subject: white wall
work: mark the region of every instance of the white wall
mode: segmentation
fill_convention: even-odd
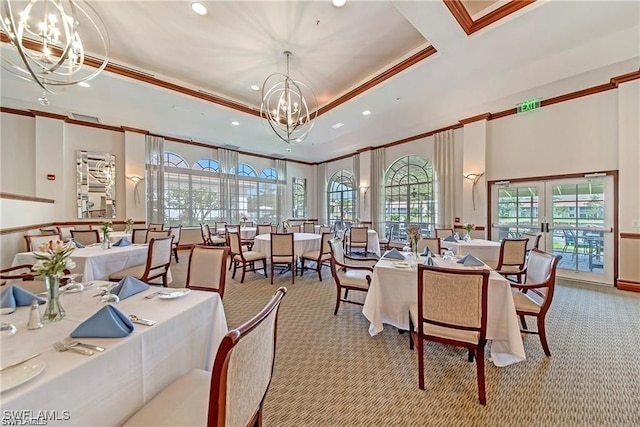
[[[35,118],[5,113],[0,113],[0,187],[3,192],[31,196],[35,196]]]

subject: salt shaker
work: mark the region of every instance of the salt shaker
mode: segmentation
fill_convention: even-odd
[[[41,320],[41,316],[40,314],[38,301],[34,299],[31,303],[30,312],[27,328],[29,330],[33,330],[41,328],[44,326]]]

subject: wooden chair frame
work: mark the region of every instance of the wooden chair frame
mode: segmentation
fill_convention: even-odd
[[[32,240],[39,240],[43,237],[49,237],[48,241],[51,240],[56,241],[61,241],[61,239],[60,234],[56,233],[51,233],[53,234],[30,235],[26,235],[24,236],[26,243],[27,251],[34,251],[38,248],[37,247],[33,247]]]
[[[145,228],[134,228],[131,235],[132,243],[140,244],[141,243],[145,243],[146,241],[146,236],[149,229]],[[136,236],[137,235],[141,235],[144,234],[144,238],[143,241],[137,241]]]
[[[526,256],[527,254],[526,247],[529,241],[526,237],[519,239],[503,239],[501,243],[498,263],[495,270],[506,278],[512,281],[508,276],[516,276],[518,284],[522,282],[522,277],[526,272]],[[522,245],[522,257],[515,262],[505,260],[505,249],[507,245]],[[504,269],[504,267],[511,267],[516,269],[514,270],[508,269]]]
[[[195,245],[191,248],[186,281],[186,287],[190,289],[214,292],[219,294],[221,299],[223,299],[226,282],[226,263],[230,251],[229,247],[219,247],[200,245]],[[191,271],[193,256],[195,251],[219,251],[223,252],[222,257],[223,262],[221,264],[218,288],[195,285],[191,285]]]
[[[230,245],[229,246],[230,250],[231,262],[230,268],[233,267],[233,271],[232,278],[235,278],[236,271],[240,262],[242,265],[242,272],[241,283],[245,282],[244,281],[247,269],[247,264],[250,266],[249,271],[256,273],[255,261],[262,261],[263,265],[262,269],[264,270],[265,277],[268,277],[266,265],[266,254],[262,258],[251,260],[246,260],[242,248],[242,243],[240,237],[240,231],[237,232],[229,232],[227,233]],[[234,247],[236,244],[239,248],[239,252],[234,252]],[[235,259],[239,256],[240,260]]]
[[[424,341],[433,341],[445,344],[467,348],[471,355],[472,351],[476,360],[477,378],[479,400],[482,405],[486,405],[485,377],[484,354],[486,342],[487,309],[488,279],[491,272],[487,269],[479,270],[470,270],[452,269],[418,264],[418,283],[417,288],[418,300],[418,321],[452,329],[478,332],[478,343],[476,344],[433,335],[425,335],[423,325],[414,325],[410,315],[410,349],[417,347],[418,356],[419,388],[424,390]],[[424,274],[425,270],[460,276],[482,276],[482,283],[480,300],[481,310],[480,327],[463,326],[425,318],[423,310],[424,286]]]
[[[330,244],[329,240],[334,237],[334,233],[330,232],[326,232],[321,234],[321,244],[318,257],[316,259],[310,258],[305,257],[304,253],[300,258],[301,262],[300,271],[301,269],[300,276],[304,275],[305,265],[305,258],[316,263],[316,267],[315,269],[318,273],[319,281],[322,281],[322,267],[325,266],[331,268],[331,253]],[[330,257],[323,260],[324,255],[328,255]],[[310,267],[305,269],[311,269]]]
[[[79,243],[83,245],[89,245],[97,243],[100,243],[101,239],[98,230],[70,230],[71,238]],[[90,241],[83,238],[88,236],[93,236],[94,238]]]
[[[297,267],[296,269],[297,259],[294,249],[294,233],[270,233],[270,247],[271,251],[270,258],[271,280],[271,284],[273,284],[274,276],[274,267],[277,265],[284,265],[290,267],[292,274],[292,284],[295,284],[295,277],[297,273]],[[291,253],[277,253],[274,247],[274,242],[280,239],[285,240],[290,240]],[[275,261],[273,257],[291,257],[291,260],[283,261],[281,260]],[[281,273],[285,271],[284,269]]]
[[[181,237],[181,233],[182,225],[177,225],[179,226],[170,226],[169,229],[170,236],[172,236],[173,240],[172,244],[174,256],[177,264],[178,262],[179,264],[178,252],[178,248]],[[172,230],[177,230],[177,233],[173,233],[175,232]],[[177,240],[176,238],[177,235]]]
[[[350,290],[367,292],[368,290],[346,284],[341,283],[339,272],[339,270],[345,271],[352,270],[363,270],[373,273],[373,266],[347,264],[336,261],[336,255],[334,251],[334,245],[338,245],[342,248],[342,243],[340,238],[335,238],[330,241],[331,261],[331,269],[335,284],[336,284],[336,302],[334,311],[334,315],[337,315],[339,308],[341,302],[349,303],[359,305],[365,305],[361,302],[348,299],[348,291]],[[343,253],[343,258],[356,261],[367,261],[376,262],[379,260],[372,258],[353,258]],[[365,278],[369,286],[370,285],[371,279],[371,275],[366,275]],[[341,295],[343,288],[345,292],[343,298]]]
[[[451,228],[435,228],[435,237],[438,238],[444,238],[455,235],[454,234],[454,230]]]
[[[164,231],[164,223],[149,223],[148,227],[148,230],[159,231]]]
[[[346,241],[347,245],[347,253],[352,254],[354,246],[359,249],[364,249],[365,257],[368,252],[368,235],[369,227],[360,227],[352,226],[349,230],[349,237]],[[354,230],[358,233],[364,231],[364,240],[354,240],[353,236]]]

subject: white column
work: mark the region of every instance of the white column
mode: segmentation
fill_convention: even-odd
[[[369,192],[371,184],[371,151],[360,152],[360,174],[359,181],[361,186],[369,187],[368,188],[365,196],[364,190],[358,189],[361,199],[359,217],[364,221],[371,221],[371,193]]]
[[[463,176],[472,173],[480,174],[486,172],[486,151],[487,123],[484,119],[463,125]],[[462,204],[462,215],[460,219],[462,223],[472,223],[478,225],[486,225],[487,215],[487,192],[485,174],[477,182],[475,186],[475,210],[473,206],[473,183],[468,179],[463,179]],[[485,230],[485,238],[488,234],[488,230]],[[473,234],[477,236],[478,232]]]
[[[146,221],[146,184],[145,180],[141,181],[137,186],[138,200],[137,204],[135,200],[135,183],[129,178],[135,176],[145,178],[145,134],[131,131],[125,130],[125,163],[124,161],[126,180],[126,194],[125,219],[131,218],[135,221]]]

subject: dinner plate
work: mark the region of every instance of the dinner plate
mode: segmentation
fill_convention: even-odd
[[[182,297],[190,293],[191,291],[190,289],[186,288],[177,288],[171,290],[163,291],[162,290],[160,294],[158,294],[158,298],[163,299],[174,299]]]
[[[46,368],[46,363],[41,360],[31,360],[14,367],[8,368],[0,373],[0,393],[14,388],[32,379],[41,373]]]
[[[17,308],[15,307],[7,307],[5,308],[0,308],[0,314],[4,315],[6,314],[10,314],[16,311]]]

